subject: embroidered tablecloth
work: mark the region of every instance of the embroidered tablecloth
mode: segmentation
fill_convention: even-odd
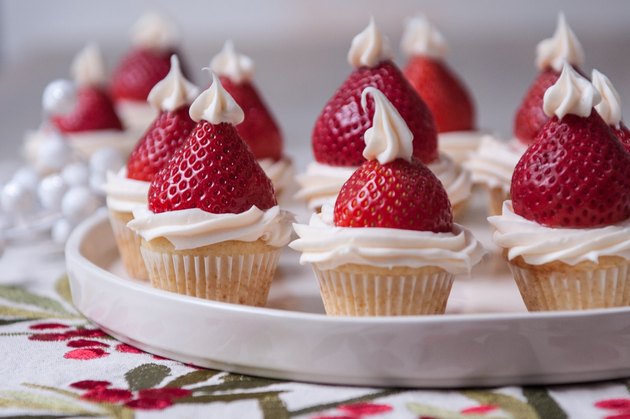
[[[388,389],[330,386],[272,380],[198,368],[152,355],[115,340],[91,324],[73,308],[61,249],[45,241],[38,244],[10,248],[0,261],[0,417],[33,417],[56,418],[83,417],[140,418],[159,414],[170,417],[239,418],[301,418],[334,419],[421,418],[465,419],[486,418],[630,418],[630,381],[616,381],[578,385],[542,387],[445,390]]]

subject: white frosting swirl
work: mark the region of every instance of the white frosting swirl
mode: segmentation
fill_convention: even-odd
[[[543,102],[543,109],[546,115],[550,117],[554,115],[561,119],[567,114],[571,114],[583,117],[587,117],[591,114],[592,108],[601,101],[601,96],[591,83],[585,78],[575,71],[571,65],[565,62],[560,76],[556,83],[547,89],[544,95]]]
[[[249,81],[252,79],[254,70],[254,64],[252,59],[247,56],[236,52],[232,41],[228,40],[219,54],[212,58],[210,65],[211,70],[218,75],[227,77],[233,82],[238,84],[244,81]]]
[[[120,99],[115,103],[116,111],[126,128],[137,132],[137,137],[140,137],[158,116],[158,112],[154,107],[143,101]]]
[[[438,141],[439,149],[456,163],[461,164],[470,158],[471,154],[475,152],[481,143],[481,140],[486,134],[480,131],[451,131],[451,132],[438,133]]]
[[[401,42],[401,47],[405,54],[409,56],[418,55],[441,59],[446,55],[448,48],[445,38],[426,17],[425,15],[419,15],[408,20]]]
[[[140,206],[146,207],[148,200],[148,194],[150,182],[135,180],[127,177],[127,169],[123,168],[117,173],[108,172],[104,189],[107,196],[107,205],[109,209],[120,212],[131,213],[135,207]]]
[[[151,90],[146,100],[156,108],[165,111],[174,111],[193,102],[198,93],[198,88],[185,78],[181,70],[179,60],[174,53],[170,58],[171,66],[169,72],[166,77],[157,83]]]
[[[103,148],[113,148],[119,151],[125,158],[130,154],[138,140],[138,134],[127,130],[120,130],[109,129],[105,130],[96,130],[72,133],[66,133],[65,135],[71,148],[83,157],[89,157],[97,151]]]
[[[291,160],[285,157],[275,161],[269,158],[256,160],[272,183],[276,192],[286,189],[291,184],[293,177],[293,166]]]
[[[514,169],[527,147],[515,138],[509,142],[501,141],[490,135],[485,135],[482,139],[477,151],[470,156],[469,160],[464,163],[464,167],[471,172],[473,183],[485,185],[492,189],[495,188],[500,188],[507,194],[510,190],[512,173]]]
[[[559,13],[557,27],[552,37],[542,41],[537,45],[536,52],[536,63],[539,69],[543,70],[550,67],[557,71],[561,70],[563,66],[563,62],[566,61],[575,66],[579,66],[583,65],[584,59],[584,52],[580,43],[575,34],[567,23],[563,13]]]
[[[237,241],[252,242],[260,239],[270,246],[281,247],[287,244],[291,238],[291,224],[294,220],[293,215],[277,206],[264,211],[252,206],[249,210],[238,214],[233,213],[217,214],[210,213],[197,208],[165,212],[156,214],[144,207],[136,207],[133,211],[134,219],[128,223],[128,227],[148,241],[158,238],[165,238],[178,250],[192,249],[232,240]]]
[[[331,201],[334,205],[335,200],[343,185],[357,169],[357,167],[349,166],[332,166],[316,162],[312,162],[308,165],[305,173],[296,176],[296,182],[300,185],[300,189],[295,196],[296,199],[302,199],[307,201],[308,207],[312,210],[322,207],[326,203]]]
[[[471,268],[480,261],[485,252],[482,246],[467,229],[455,224],[452,233],[441,233],[385,228],[351,228],[334,226],[333,206],[325,205],[320,214],[313,214],[308,225],[294,224],[294,228],[299,238],[288,245],[295,250],[302,252],[300,263],[314,263],[321,269],[331,269],[347,264],[357,264],[388,268],[397,267],[405,267],[418,268],[432,266],[441,268],[453,274],[470,272]]]
[[[392,58],[393,55],[387,37],[383,36],[375,25],[374,18],[372,17],[368,26],[360,33],[353,38],[348,55],[348,61],[353,67],[358,68],[363,66],[370,67],[374,67],[383,61]]]
[[[104,84],[106,79],[104,62],[103,57],[98,45],[94,44],[87,44],[75,57],[71,66],[71,73],[74,80],[78,86],[100,86]]]
[[[618,256],[630,260],[630,219],[614,225],[595,228],[553,228],[543,226],[533,221],[528,220],[514,213],[511,201],[505,201],[503,206],[502,215],[489,217],[488,221],[494,226],[495,230],[493,237],[495,244],[508,250],[508,259],[512,260],[520,255],[526,263],[533,265],[540,265],[554,261],[558,261],[571,265],[575,265],[584,261],[591,261],[597,263],[600,256]]]
[[[134,25],[132,29],[132,40],[133,44],[139,47],[158,50],[165,50],[173,47],[179,42],[179,35],[177,26],[171,21],[165,17],[155,12],[151,12],[142,16]]]
[[[363,152],[363,156],[368,160],[378,160],[380,164],[390,163],[399,158],[410,161],[413,153],[413,136],[406,123],[397,110],[382,92],[373,87],[369,86],[364,89],[361,96],[361,105],[367,113],[367,94],[371,95],[374,102],[374,113],[371,127],[366,130],[364,134],[364,139],[366,146]]]
[[[438,177],[447,193],[449,199],[453,205],[457,204],[466,200],[471,195],[472,185],[471,174],[459,165],[453,162],[450,158],[441,153],[439,159],[427,165],[430,170]]]
[[[612,84],[608,77],[597,70],[592,70],[592,83],[599,93],[601,97],[601,101],[595,107],[596,110],[602,118],[607,124],[618,128],[622,118],[622,109],[620,96]]]
[[[213,124],[228,123],[235,125],[241,123],[244,119],[244,112],[229,93],[225,90],[216,74],[212,73],[212,83],[210,87],[199,95],[190,106],[190,118],[197,122],[204,120]]]

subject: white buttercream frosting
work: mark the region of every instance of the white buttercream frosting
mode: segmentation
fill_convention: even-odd
[[[452,159],[455,163],[462,164],[470,158],[471,154],[477,150],[481,142],[481,140],[487,133],[480,131],[451,131],[451,132],[438,133],[438,143],[440,152],[442,152]]]
[[[149,93],[147,100],[154,107],[163,111],[174,111],[185,105],[192,103],[198,94],[198,88],[192,83],[185,78],[181,70],[179,60],[174,53],[170,60],[171,66],[168,75],[156,84]]]
[[[114,148],[120,152],[122,156],[126,157],[130,154],[138,140],[138,134],[127,130],[120,130],[109,129],[105,130],[96,130],[71,133],[66,133],[65,135],[71,148],[79,153],[84,157],[89,157],[97,151],[103,148]]]
[[[444,57],[448,50],[447,42],[444,37],[424,15],[419,15],[408,20],[403,35],[401,42],[401,48],[405,54],[409,56],[420,55],[439,59]]]
[[[212,73],[212,83],[210,87],[199,95],[190,106],[190,118],[197,122],[204,120],[213,124],[228,123],[235,125],[241,123],[244,119],[244,112],[229,93],[225,90],[216,74]]]
[[[104,187],[107,197],[107,205],[109,209],[120,212],[131,213],[135,207],[139,206],[146,207],[148,200],[148,194],[150,182],[135,180],[127,177],[127,169],[123,168],[117,173],[108,172],[106,182]]]
[[[357,167],[351,166],[332,166],[315,162],[311,162],[307,167],[306,172],[296,176],[296,182],[300,185],[300,189],[295,196],[296,199],[306,200],[309,208],[313,210],[322,207],[324,203],[331,202],[334,204],[335,200],[343,185],[357,169]]]
[[[575,34],[567,23],[563,13],[559,13],[557,27],[552,37],[542,41],[537,45],[536,52],[536,63],[539,69],[543,70],[550,67],[557,71],[561,71],[564,60],[575,66],[581,66],[584,62],[584,52],[580,43]]]
[[[571,114],[583,117],[587,117],[591,114],[592,108],[601,101],[601,96],[595,88],[592,83],[575,71],[571,65],[565,62],[560,76],[554,85],[548,88],[544,95],[543,102],[543,109],[546,115],[550,117],[555,115],[560,119],[566,115]]]
[[[294,228],[299,238],[290,244],[291,249],[302,252],[300,263],[314,263],[321,269],[331,269],[347,264],[356,264],[388,268],[397,267],[405,267],[418,268],[430,266],[439,267],[453,274],[470,272],[471,268],[480,261],[485,252],[482,246],[469,231],[455,223],[452,233],[441,233],[385,228],[351,228],[333,226],[334,210],[332,205],[325,205],[320,214],[313,214],[308,225],[294,224]]]
[[[257,160],[258,163],[272,183],[276,192],[286,189],[291,184],[293,177],[293,164],[288,158],[284,157],[276,161],[270,158]]]
[[[252,79],[254,71],[254,64],[252,59],[245,55],[236,52],[232,41],[228,39],[225,43],[220,53],[213,57],[210,63],[210,67],[213,72],[221,76],[227,77],[233,82],[238,84],[244,81],[249,81]]]
[[[501,141],[490,135],[486,135],[482,139],[477,151],[471,155],[470,159],[464,163],[464,167],[471,173],[473,183],[485,185],[490,189],[500,188],[506,193],[510,192],[511,180],[514,169],[527,147],[515,138],[509,142]]]
[[[80,51],[75,57],[71,66],[71,73],[74,80],[78,86],[100,86],[104,84],[106,80],[104,60],[101,52],[99,48],[96,44],[89,44]]]
[[[132,29],[132,40],[133,44],[139,47],[160,50],[168,49],[174,47],[179,42],[179,32],[177,27],[173,22],[162,15],[154,12],[150,12],[142,16],[134,25]]]
[[[427,165],[430,170],[437,176],[447,193],[449,199],[453,205],[457,204],[464,201],[471,196],[472,182],[471,175],[468,171],[463,169],[461,165],[455,163],[446,155],[440,153],[439,159]]]
[[[249,210],[238,214],[233,213],[217,214],[210,213],[197,208],[165,212],[156,214],[144,207],[136,207],[133,211],[134,219],[128,223],[128,227],[148,241],[158,238],[165,238],[178,250],[193,249],[231,240],[247,242],[252,242],[260,239],[267,244],[274,247],[282,247],[290,241],[292,232],[291,225],[294,219],[292,214],[275,206],[265,211],[261,210],[253,205]]]
[[[530,265],[540,265],[555,261],[559,261],[570,265],[574,265],[584,261],[598,262],[600,256],[618,256],[630,260],[630,219],[614,225],[595,228],[555,228],[547,227],[526,219],[514,213],[511,201],[505,201],[503,207],[501,215],[487,218],[495,229],[493,237],[495,243],[499,246],[506,249],[510,260],[520,256]]]
[[[608,77],[597,70],[592,70],[592,83],[599,93],[601,97],[601,101],[595,107],[596,110],[606,123],[611,126],[619,127],[622,117],[622,110],[621,99],[619,94],[614,87]]]
[[[357,68],[365,66],[368,67],[374,67],[383,61],[392,58],[393,54],[387,38],[378,30],[372,17],[368,26],[360,33],[353,38],[348,55],[348,61],[353,67]]]
[[[138,139],[140,137],[156,118],[158,114],[157,110],[147,102],[131,100],[121,99],[115,103],[117,113],[121,119],[125,128],[136,131]]]
[[[364,89],[361,96],[361,105],[367,113],[367,95],[372,96],[374,103],[374,113],[372,121],[372,126],[365,131],[364,135],[364,139],[366,146],[363,152],[363,156],[368,160],[377,160],[382,164],[390,163],[400,158],[410,161],[413,153],[413,136],[406,123],[397,110],[382,92],[371,86]]]

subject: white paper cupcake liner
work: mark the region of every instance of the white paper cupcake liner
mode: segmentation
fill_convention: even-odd
[[[567,270],[555,272],[549,271],[543,272],[525,268],[509,263],[510,267],[522,297],[529,311],[566,310],[588,309],[624,306],[630,305],[630,284],[627,279],[628,275],[628,264],[592,270]]]
[[[133,278],[145,281],[149,280],[148,273],[142,256],[140,251],[141,243],[141,238],[132,230],[128,228],[125,221],[114,213],[110,211],[110,222],[124,267],[128,274]]]
[[[314,271],[319,282],[320,291],[327,314],[331,315],[354,316],[387,316],[433,314],[439,314],[444,313],[447,301],[453,282],[453,275],[444,271],[423,273],[420,269],[418,274],[404,275],[384,275],[365,272],[344,272],[336,270],[321,270],[314,266]]]
[[[257,306],[265,306],[279,258],[280,250],[253,254],[215,255],[211,254],[199,255],[153,251],[142,245],[141,251],[148,270],[151,283],[154,287],[182,294],[211,300]]]

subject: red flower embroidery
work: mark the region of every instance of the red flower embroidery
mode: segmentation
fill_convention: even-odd
[[[77,349],[67,352],[63,357],[67,359],[82,360],[89,360],[104,357],[110,354],[100,348],[84,348],[82,349]]]
[[[311,418],[314,419],[356,419],[359,417],[355,416],[351,416],[344,415],[340,416],[318,416]]]
[[[69,328],[70,326],[58,323],[42,323],[38,324],[35,324],[28,327],[33,330],[56,329],[60,329]]]
[[[498,408],[497,406],[489,405],[479,405],[481,406],[476,406],[464,409],[460,411],[463,414],[483,414],[488,413],[497,409]]]
[[[193,393],[190,390],[181,388],[159,388],[155,389],[148,389],[140,390],[138,395],[140,399],[176,399],[190,396]]]
[[[608,399],[599,401],[595,403],[595,406],[602,409],[609,409],[613,410],[626,409],[630,409],[630,399],[623,399],[620,398],[616,399]]]
[[[77,340],[73,340],[68,342],[66,346],[76,348],[93,347],[109,347],[109,345],[105,343],[93,340],[83,339],[79,339]]]
[[[139,399],[131,400],[124,405],[132,409],[155,410],[161,410],[171,406],[174,403],[168,399],[153,399],[149,398],[147,399]]]
[[[83,399],[105,403],[111,403],[124,402],[130,400],[133,396],[131,391],[123,389],[110,389],[102,387],[98,387],[89,391],[82,396]]]
[[[130,345],[123,343],[121,343],[116,346],[116,350],[119,352],[126,353],[131,353],[138,354],[143,353],[143,351],[137,348]]]
[[[69,331],[62,333],[48,333],[34,334],[29,336],[29,340],[40,341],[58,341],[67,340],[78,337],[91,338],[104,337],[108,336],[104,332],[98,329],[79,329],[75,330]]]
[[[89,380],[84,380],[76,382],[70,384],[70,388],[71,387],[83,390],[91,390],[97,388],[103,388],[111,386],[111,383],[107,381]]]
[[[338,409],[349,413],[356,416],[367,415],[371,415],[388,412],[392,411],[394,409],[389,405],[368,403],[364,402],[338,406]]]

